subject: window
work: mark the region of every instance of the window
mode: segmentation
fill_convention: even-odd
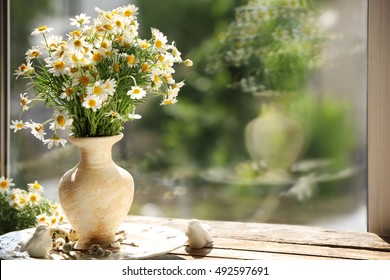
[[[280,194],[287,195],[295,194],[290,185],[266,186],[259,187],[252,184],[232,182],[221,182],[221,175],[226,178],[224,171],[248,172],[248,156],[244,139],[244,127],[233,114],[238,114],[239,118],[249,121],[255,117],[253,108],[235,113],[233,106],[213,111],[215,116],[206,120],[197,109],[191,106],[191,101],[199,105],[200,94],[193,94],[192,99],[185,99],[174,108],[143,116],[142,122],[127,124],[124,141],[115,149],[115,161],[130,171],[135,178],[137,191],[131,214],[161,215],[181,217],[197,217],[207,219],[313,224],[337,227],[337,224],[330,225],[321,220],[322,215],[307,217],[308,212],[315,213],[337,211],[328,204],[344,206],[338,214],[356,210],[359,215],[359,226],[354,230],[365,230],[365,208],[356,208],[358,202],[364,205],[366,198],[365,192],[366,172],[366,110],[365,95],[367,86],[365,78],[367,39],[360,37],[365,35],[367,11],[370,10],[369,41],[369,51],[374,52],[378,49],[386,49],[386,36],[379,35],[378,22],[383,21],[382,28],[386,26],[386,18],[376,16],[388,6],[384,1],[354,1],[354,9],[348,1],[326,1],[323,15],[328,22],[335,20],[344,28],[345,36],[333,39],[333,50],[343,50],[338,43],[343,42],[345,50],[353,51],[354,55],[341,57],[336,67],[342,68],[343,75],[335,75],[334,68],[324,67],[316,76],[316,80],[310,86],[318,95],[330,92],[338,96],[341,92],[349,94],[354,112],[347,117],[361,118],[354,139],[358,139],[354,160],[354,167],[361,163],[358,167],[361,176],[350,176],[338,181],[317,186],[318,193],[300,201],[284,198],[280,201]],[[24,85],[16,83],[12,76],[10,93],[13,98],[7,99],[7,88],[11,70],[5,75],[2,68],[2,120],[2,174],[6,169],[19,185],[37,179],[46,187],[45,194],[55,198],[59,177],[77,162],[77,150],[69,145],[65,149],[53,151],[48,149],[26,133],[14,135],[5,129],[10,122],[6,107],[10,104],[9,114],[14,118],[19,106],[19,92],[23,92]],[[388,73],[388,69],[375,54],[369,56],[369,71],[368,130],[370,215],[369,220],[370,230],[387,233],[388,216],[377,214],[384,210],[383,199],[390,200],[388,193],[382,186],[386,176],[379,171],[387,165],[386,158],[377,152],[386,138],[384,124],[380,120],[385,118],[385,100],[369,98],[386,98],[376,86],[387,79],[373,73]],[[10,5],[11,11],[11,54],[10,69],[15,69],[29,46],[38,42],[29,41],[30,26],[46,24],[55,27],[55,34],[64,34],[69,17],[82,12],[92,15],[94,5],[107,9],[126,4],[124,0],[116,3],[79,1],[76,6],[66,5],[64,1],[42,1],[40,10],[28,11],[32,16],[20,18],[39,20],[32,23],[13,22],[13,6],[24,1],[12,1]],[[178,22],[167,22],[164,26],[152,20],[162,16],[163,10],[148,8],[148,1],[140,2],[141,16],[147,14],[141,21],[145,28],[155,26],[168,34],[169,39],[182,42],[184,49],[193,50],[187,55],[197,57],[205,55],[188,45],[195,43],[185,39],[189,32],[196,38],[201,38],[207,28],[201,28],[202,23],[211,19],[191,19],[201,27],[195,30],[183,23],[181,27],[182,33],[169,35],[169,27]],[[232,7],[217,0],[212,6],[210,1],[201,1],[195,4],[187,0],[178,6],[192,5],[191,9],[200,11],[211,10],[203,15],[218,17],[222,26],[233,19]],[[189,88],[207,95],[206,102],[213,102],[212,95],[217,89],[204,76],[190,77],[191,73],[185,72],[180,74],[188,80]],[[240,99],[232,101],[237,103],[256,104],[251,97],[240,95]],[[173,159],[166,156],[165,147],[177,147],[178,152]],[[339,103],[329,101],[328,110],[345,112]],[[211,136],[211,143],[206,144],[196,140],[200,133]],[[198,164],[192,169],[195,155],[212,155],[208,160],[198,159]],[[39,118],[41,111],[35,107],[28,116]],[[218,140],[216,128],[219,124],[225,132]],[[237,151],[228,155],[223,150],[233,146]],[[226,76],[216,75],[220,83],[227,83]],[[202,112],[211,112],[214,108],[203,106]],[[346,187],[356,189],[351,193],[343,193]],[[201,122],[204,126],[202,131],[193,122]],[[182,141],[193,139],[188,148]],[[229,126],[235,126],[240,130],[229,130]],[[141,110],[146,113],[151,109],[146,107]],[[187,164],[173,165],[187,160]],[[304,164],[294,166],[299,170]],[[16,43],[17,38],[26,41]],[[217,123],[224,117],[225,123]],[[371,79],[380,79],[375,84]],[[324,161],[313,163],[321,165]],[[187,138],[177,137],[184,134]],[[181,117],[187,114],[187,120]],[[339,200],[343,196],[348,200]],[[243,3],[236,1],[236,6]],[[332,195],[342,189],[341,193]],[[352,76],[353,70],[357,76]],[[190,114],[200,114],[195,117]]]

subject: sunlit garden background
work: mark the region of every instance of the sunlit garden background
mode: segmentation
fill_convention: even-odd
[[[110,10],[118,6],[133,3],[139,7],[140,33],[149,36],[151,27],[156,27],[176,43],[184,58],[191,58],[194,64],[191,68],[180,66],[176,68],[176,81],[185,80],[186,86],[181,89],[178,103],[174,106],[159,107],[159,99],[149,102],[138,111],[143,117],[130,123],[124,129],[124,139],[114,147],[115,162],[133,174],[136,186],[136,194],[130,214],[220,220],[317,225],[341,229],[366,231],[366,106],[367,0],[213,0],[117,1],[13,0],[11,4],[11,65],[14,70],[20,65],[29,46],[37,44],[29,34],[37,26],[46,25],[54,28],[56,34],[64,34],[69,31],[69,18],[84,12],[91,16],[95,15],[94,7]],[[27,130],[11,136],[11,176],[18,187],[38,179],[49,198],[57,199],[58,183],[62,175],[78,162],[78,150],[70,144],[54,151],[33,138]],[[25,81],[12,79],[11,119],[19,118],[19,95],[25,89]],[[28,113],[34,119],[46,119],[52,112],[34,107]]]

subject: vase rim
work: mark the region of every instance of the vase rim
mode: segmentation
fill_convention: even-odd
[[[72,133],[67,137],[69,137],[69,141],[73,143],[86,142],[87,142],[90,140],[96,142],[100,142],[100,141],[104,142],[112,140],[111,141],[114,143],[122,139],[124,135],[123,133],[120,133],[116,135],[108,136],[103,136],[85,137],[80,137],[76,136]]]

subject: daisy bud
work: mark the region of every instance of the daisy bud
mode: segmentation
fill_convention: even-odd
[[[185,65],[189,67],[193,66],[193,64],[192,60],[188,59],[187,58],[184,62]]]

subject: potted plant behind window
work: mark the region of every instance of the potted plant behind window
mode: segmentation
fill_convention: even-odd
[[[121,132],[124,123],[141,118],[135,111],[137,105],[144,102],[152,93],[162,97],[161,105],[175,104],[180,90],[184,82],[177,83],[173,78],[174,64],[183,63],[188,66],[193,65],[190,60],[181,60],[181,54],[173,41],[170,45],[165,35],[155,28],[151,29],[151,39],[143,39],[138,36],[137,7],[133,5],[127,5],[107,12],[97,8],[98,16],[93,20],[83,13],[70,20],[75,29],[64,37],[47,35],[53,30],[43,25],[33,31],[31,35],[42,35],[44,40],[42,47],[33,47],[26,52],[26,62],[19,67],[15,74],[30,80],[29,87],[34,89],[36,96],[30,99],[27,93],[20,94],[22,113],[38,102],[44,102],[47,107],[54,109],[53,117],[43,122],[13,120],[11,127],[16,130],[30,129],[32,134],[50,148],[66,144],[66,140],[60,137],[60,131],[70,127],[71,133],[68,140],[80,148],[81,154],[79,163],[62,177],[59,190],[60,201],[67,218],[80,237],[76,248],[88,248],[92,244],[108,245],[114,240],[116,231],[129,211],[133,199],[134,183],[131,174],[116,165],[111,159],[111,147],[124,136]],[[54,132],[47,139],[47,126]]]
[[[244,92],[252,94],[261,100],[260,115],[247,124],[245,131],[245,141],[247,150],[251,158],[256,164],[256,168],[260,173],[263,180],[289,181],[290,176],[289,169],[301,154],[305,143],[305,131],[302,124],[284,110],[283,105],[288,104],[288,99],[297,94],[303,94],[306,83],[320,62],[320,52],[325,38],[318,27],[316,20],[316,10],[313,1],[283,0],[250,0],[247,4],[237,8],[235,19],[221,35],[219,47],[217,54],[210,67],[211,71],[217,71],[221,67],[228,67],[235,74],[236,80],[231,84]]]

